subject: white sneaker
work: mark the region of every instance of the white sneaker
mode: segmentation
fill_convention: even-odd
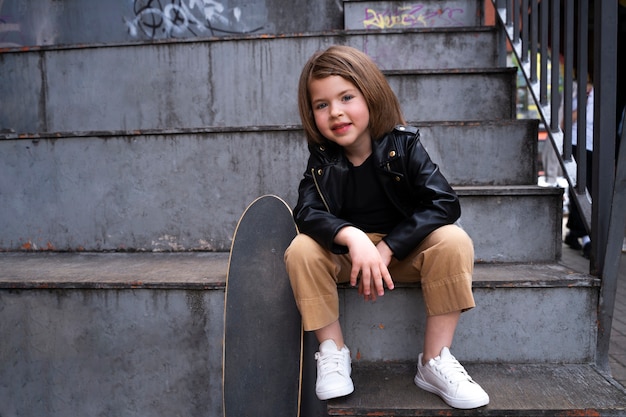
[[[463,367],[450,352],[448,348],[444,347],[438,357],[430,360],[426,365],[422,365],[422,354],[419,355],[419,360],[417,368],[417,373],[414,379],[415,384],[419,387],[427,391],[438,395],[451,407],[462,409],[470,409],[483,406],[489,404],[489,395],[475,382],[471,378]]]
[[[354,391],[353,383],[350,377],[351,373],[351,361],[349,349],[345,346],[339,351],[334,341],[329,339],[325,341],[320,345],[319,350],[315,355],[317,366],[316,395],[321,400],[325,400],[348,395]]]

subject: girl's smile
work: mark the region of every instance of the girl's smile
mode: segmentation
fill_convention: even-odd
[[[340,124],[336,124],[331,127],[332,131],[336,133],[337,134],[345,133],[349,128],[352,125],[349,123],[338,123]]]

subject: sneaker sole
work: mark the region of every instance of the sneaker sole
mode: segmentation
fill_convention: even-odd
[[[481,407],[486,405],[489,403],[489,399],[488,395],[480,398],[474,399],[463,400],[452,397],[449,396],[436,387],[423,380],[416,375],[414,382],[419,388],[437,395],[443,399],[449,406],[460,409],[472,409]]]
[[[342,387],[331,390],[329,390],[322,392],[318,392],[316,389],[316,394],[319,400],[327,400],[341,397],[346,396],[350,394],[354,391],[354,386],[353,384]]]

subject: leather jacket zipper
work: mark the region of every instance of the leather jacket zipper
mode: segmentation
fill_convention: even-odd
[[[325,198],[324,198],[317,180],[317,177],[315,172],[315,168],[312,168],[311,171],[312,177],[318,193],[327,211],[330,213],[330,210]]]

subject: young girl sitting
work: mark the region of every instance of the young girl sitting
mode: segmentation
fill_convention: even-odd
[[[380,70],[367,55],[353,48],[334,45],[325,51],[314,54],[305,65],[299,80],[299,111],[311,154],[299,188],[299,198],[293,214],[300,232],[285,252],[285,262],[298,308],[306,331],[314,331],[318,340],[316,394],[322,400],[348,395],[353,392],[350,352],[344,341],[339,319],[338,283],[349,282],[367,300],[373,300],[394,288],[394,282],[421,282],[427,317],[423,351],[418,357],[416,385],[439,396],[452,407],[468,409],[487,405],[490,397],[472,379],[449,351],[461,312],[475,307],[471,286],[474,257],[473,244],[468,235],[453,223],[461,216],[458,197],[420,143],[418,130],[406,125],[397,99]]]

